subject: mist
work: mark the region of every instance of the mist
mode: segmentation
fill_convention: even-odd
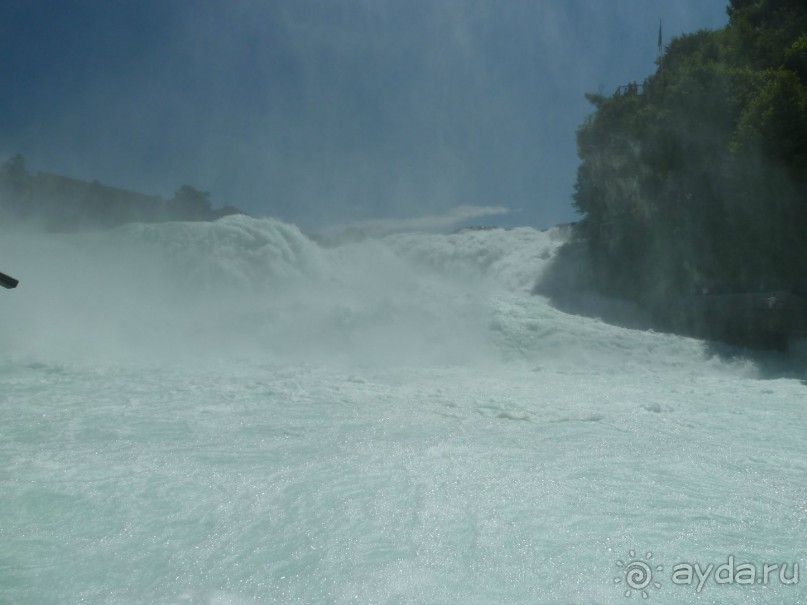
[[[570,204],[576,166],[574,132],[590,109],[583,97],[584,92],[612,89],[653,72],[659,18],[664,17],[665,37],[703,27],[718,27],[726,22],[723,2],[668,1],[600,3],[551,1],[543,2],[257,2],[213,3],[149,2],[130,7],[79,2],[68,8],[57,2],[36,2],[4,9],[4,55],[13,57],[0,74],[14,92],[0,101],[0,152],[24,154],[33,168],[168,197],[184,182],[211,193],[215,204],[232,204],[256,216],[273,216],[308,230],[357,221],[400,220],[450,213],[454,207],[507,207],[511,212],[484,220],[504,226],[527,225],[546,227],[576,218]]]
[[[2,343],[2,355],[22,363],[87,364],[129,363],[194,365],[212,363],[321,363],[351,365],[495,364],[504,360],[490,327],[491,297],[528,293],[545,263],[562,239],[534,231],[458,234],[450,236],[396,235],[322,247],[294,226],[269,219],[234,216],[211,222],[133,224],[102,232],[70,234],[6,231],[0,239],[0,253],[6,269],[21,280],[20,288],[3,294],[4,312],[9,319]]]
[[[581,241],[570,202],[577,165],[574,132],[590,110],[583,93],[613,91],[654,71],[660,17],[666,36],[725,24],[724,2],[695,0],[392,1],[346,0],[73,2],[33,0],[0,6],[0,156],[15,157],[0,192],[17,195],[0,216],[0,271],[21,280],[16,290],[0,290],[3,329],[0,333],[0,536],[0,601],[18,603],[590,603],[789,602],[798,589],[766,570],[770,561],[794,571],[806,556],[798,526],[805,520],[805,342],[789,352],[751,351],[651,329],[637,308],[586,289],[593,270]],[[726,585],[717,571],[704,586],[680,585],[671,570],[686,561],[720,565],[735,559],[765,572],[765,581]],[[169,196],[187,183],[186,194],[206,212],[174,213]],[[50,221],[53,207],[101,212],[92,221]],[[73,194],[49,199],[37,171],[51,173]],[[247,212],[210,221],[206,192],[216,208],[230,204]],[[129,212],[140,199],[155,212]]]

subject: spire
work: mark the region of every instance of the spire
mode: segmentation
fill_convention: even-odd
[[[658,50],[659,54],[661,54],[663,46],[662,29],[662,20],[661,17],[659,22],[658,41]]]

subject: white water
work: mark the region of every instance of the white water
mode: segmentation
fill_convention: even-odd
[[[132,226],[104,234],[47,237],[5,233],[0,240],[1,269],[21,279],[18,290],[0,292],[3,326],[0,344],[0,603],[463,603],[644,603],[639,591],[626,598],[624,563],[651,554],[657,588],[648,586],[648,603],[804,603],[807,569],[797,585],[784,586],[775,573],[767,584],[683,586],[672,582],[672,567],[683,562],[720,565],[728,560],[807,565],[807,463],[804,355],[716,355],[702,341],[633,330],[559,312],[531,289],[563,239],[561,231],[486,231],[448,235],[399,235],[323,250],[287,224],[236,217],[214,223]]]

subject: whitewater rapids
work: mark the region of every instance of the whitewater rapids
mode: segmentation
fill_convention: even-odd
[[[290,224],[230,216],[217,222],[133,225],[97,234],[52,235],[6,232],[0,238],[0,269],[20,279],[17,290],[0,292],[3,325],[0,352],[0,604],[435,603],[626,603],[646,600],[658,603],[802,603],[807,570],[799,583],[719,584],[711,577],[700,587],[673,583],[672,568],[684,562],[719,565],[727,561],[807,565],[807,460],[804,351],[752,355],[683,337],[610,325],[597,318],[565,314],[533,291],[568,235],[563,228],[469,231],[450,235],[401,234],[323,248]],[[653,583],[631,590],[625,571],[628,562],[650,562]]]

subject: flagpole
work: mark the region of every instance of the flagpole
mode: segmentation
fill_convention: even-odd
[[[662,29],[662,17],[659,21],[658,42],[658,58],[660,78],[663,86],[664,80],[663,66],[662,57],[663,46]]]

